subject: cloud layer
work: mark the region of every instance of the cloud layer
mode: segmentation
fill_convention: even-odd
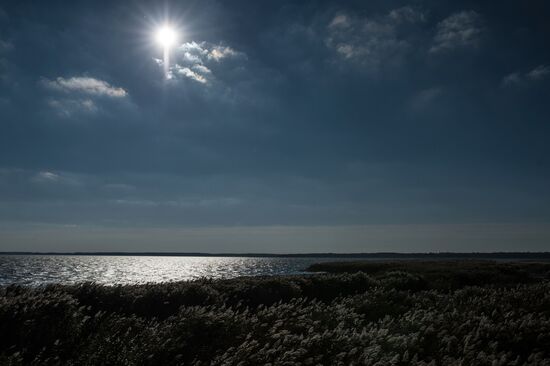
[[[307,227],[331,228],[326,232],[342,234],[338,227],[385,225],[457,225],[488,222],[517,223],[550,222],[550,148],[548,142],[550,55],[548,49],[550,5],[531,6],[508,0],[497,7],[486,2],[426,1],[319,1],[314,3],[285,0],[275,2],[241,1],[171,2],[167,14],[154,1],[122,1],[113,7],[105,0],[73,2],[6,2],[1,4],[0,48],[0,224],[24,234],[33,225],[109,228],[120,234],[130,227],[161,228],[172,233],[197,227],[243,228],[243,237],[255,227],[302,227],[300,243],[318,232]],[[151,41],[156,27],[165,20],[179,29],[181,42],[171,49],[169,75],[167,80],[160,47]],[[350,248],[363,249],[366,242],[350,239]],[[403,233],[401,250],[410,247]]]

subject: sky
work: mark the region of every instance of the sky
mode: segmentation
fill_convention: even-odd
[[[492,2],[433,0],[387,1],[241,1],[49,1],[1,0],[0,5],[0,251],[182,251],[223,252],[528,251],[550,251],[550,46],[550,4],[545,0]],[[178,36],[167,59],[154,34],[168,24]]]

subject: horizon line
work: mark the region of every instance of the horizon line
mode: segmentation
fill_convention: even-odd
[[[85,256],[183,256],[191,257],[193,256],[200,257],[337,257],[366,258],[373,257],[382,258],[386,257],[390,258],[395,257],[467,257],[500,257],[504,258],[525,257],[533,257],[535,258],[546,257],[550,258],[550,252],[518,251],[476,252],[453,252],[449,251],[441,252],[348,252],[344,253],[332,252],[281,253],[255,252],[243,252],[245,253],[233,252],[222,253],[216,252],[195,252],[147,251],[87,251],[65,252],[48,251],[44,252],[36,251],[0,251],[0,255],[45,255],[76,256],[80,255]]]

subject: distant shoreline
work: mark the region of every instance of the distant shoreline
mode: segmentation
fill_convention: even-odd
[[[281,254],[273,253],[215,253],[193,252],[31,252],[21,251],[19,252],[0,252],[1,256],[18,255],[67,256],[151,256],[206,257],[255,257],[278,258],[360,258],[383,259],[438,259],[442,258],[449,259],[526,259],[550,259],[550,252],[473,252],[469,253],[453,252],[406,253],[390,252],[360,253],[285,253]]]

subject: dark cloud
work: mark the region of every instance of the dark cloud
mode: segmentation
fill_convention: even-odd
[[[430,49],[430,52],[436,53],[460,48],[477,47],[480,42],[484,32],[484,26],[482,18],[477,12],[471,10],[469,11],[461,11],[451,15],[438,23],[433,45]]]
[[[540,65],[526,72],[514,72],[507,75],[502,79],[502,85],[506,87],[513,86],[523,85],[528,84],[534,82],[539,82],[550,77],[550,66],[546,65]]]
[[[408,6],[394,9],[383,15],[360,17],[342,12],[334,16],[328,26],[328,34],[326,40],[326,45],[344,59],[356,62],[369,71],[376,73],[384,66],[401,64],[403,60],[412,50],[415,45],[415,36],[422,30],[415,28],[424,22],[426,16],[422,11]]]

